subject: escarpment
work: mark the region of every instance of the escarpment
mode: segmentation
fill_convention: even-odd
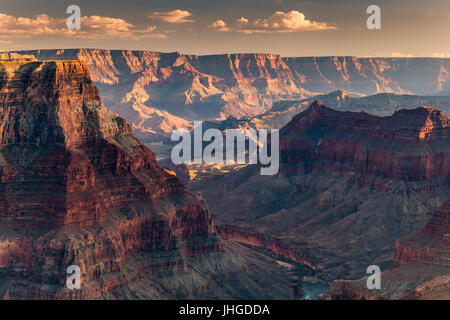
[[[189,298],[212,295],[228,298],[258,298],[261,290],[254,275],[271,268],[276,262],[217,237],[209,211],[201,197],[187,190],[177,177],[168,173],[157,164],[154,153],[133,137],[130,125],[123,119],[105,108],[91,79],[87,64],[79,61],[0,60],[0,278],[0,297],[7,299],[85,299],[108,298],[114,299]],[[274,296],[290,298],[289,280],[284,280],[284,269],[273,266],[278,283],[272,282]],[[70,290],[66,285],[68,267],[74,265],[81,269],[81,289]],[[243,284],[233,287],[227,284],[229,278]],[[253,290],[244,291],[246,282]],[[225,283],[217,287],[218,280]],[[248,271],[249,263],[254,266]]]

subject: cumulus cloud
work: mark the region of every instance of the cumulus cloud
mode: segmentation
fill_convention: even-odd
[[[87,16],[81,18],[81,30],[71,32],[75,35],[79,33],[78,37],[94,39],[110,38],[126,39],[137,40],[149,38],[167,38],[165,34],[155,32],[158,28],[155,26],[148,26],[143,29],[138,29],[134,27],[134,25],[120,18],[115,18],[95,16]]]
[[[6,14],[0,13],[0,39],[7,39],[30,38],[38,36],[56,36],[86,39],[127,39],[136,40],[148,38],[165,38],[166,35],[156,32],[156,26],[148,26],[143,29],[138,29],[132,24],[122,19],[102,16],[87,16],[81,17],[81,30],[71,30],[66,27],[66,18],[52,18],[45,14],[36,15],[34,18],[16,17]]]
[[[214,22],[209,26],[219,32],[226,32],[231,31],[228,27],[226,23],[222,20],[218,20]]]
[[[226,32],[228,31],[245,33],[249,34],[258,33],[286,33],[302,31],[321,30],[332,30],[337,29],[337,27],[325,22],[318,22],[307,19],[303,13],[295,10],[293,10],[288,12],[278,11],[267,18],[261,18],[251,21],[244,17],[237,19],[233,27],[229,27],[223,20],[218,20],[211,24],[210,27],[221,32]]]
[[[43,34],[52,35],[57,34],[59,30],[58,31],[57,25],[63,23],[63,21],[58,21],[58,19],[53,19],[48,16],[49,15],[43,14],[38,15],[33,18],[15,17],[11,15],[0,13],[0,38],[30,38],[34,36]]]
[[[185,23],[190,23],[195,21],[193,19],[187,19],[193,15],[189,11],[177,9],[169,12],[154,12],[148,16],[149,18],[158,20],[166,22],[178,24]]]

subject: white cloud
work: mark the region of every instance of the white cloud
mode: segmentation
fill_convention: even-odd
[[[226,32],[230,31],[230,30],[227,25],[223,20],[218,20],[214,22],[209,26],[219,32]]]
[[[95,16],[87,16],[82,18],[81,22],[82,28],[80,31],[76,31],[73,33],[79,33],[77,37],[91,39],[113,38],[137,40],[149,38],[166,38],[166,34],[156,33],[157,26],[148,26],[143,29],[136,29],[133,24],[119,18],[115,18]]]
[[[36,15],[36,18],[13,17],[15,16],[0,13],[0,38],[30,38],[34,36],[43,34],[52,35],[57,34],[59,30],[58,31],[57,25],[64,22],[57,19],[51,18],[45,14]]]
[[[56,36],[87,39],[127,39],[136,40],[148,38],[165,38],[166,34],[156,33],[156,26],[149,26],[143,29],[136,29],[134,25],[122,19],[100,16],[85,16],[81,18],[81,30],[71,30],[66,27],[66,18],[52,18],[45,14],[36,15],[34,18],[14,17],[15,16],[0,13],[0,39],[7,39],[30,38],[38,36]]]
[[[250,34],[257,33],[285,33],[302,31],[321,30],[332,30],[337,29],[337,27],[325,22],[318,22],[307,19],[304,14],[295,10],[287,12],[278,11],[267,18],[259,18],[253,21],[250,21],[244,17],[237,19],[234,27],[228,27],[226,23],[222,20],[217,20],[210,26],[218,31],[223,32],[230,31]]]
[[[159,20],[166,22],[178,24],[183,23],[190,23],[195,21],[191,19],[186,19],[188,18],[192,16],[193,15],[189,11],[177,9],[169,12],[154,12],[148,16],[149,18]]]

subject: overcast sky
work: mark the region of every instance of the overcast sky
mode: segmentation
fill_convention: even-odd
[[[224,1],[206,0],[142,0],[50,1],[0,0],[0,50],[8,50],[87,47],[94,48],[151,50],[167,52],[174,51],[196,54],[251,52],[275,53],[285,56],[350,55],[359,56],[437,56],[450,57],[450,0],[390,0],[386,1],[346,0],[228,0]],[[381,6],[382,30],[367,30],[366,25],[367,16],[366,10],[371,3]],[[68,30],[65,25],[67,6],[75,4],[81,8],[81,31]]]

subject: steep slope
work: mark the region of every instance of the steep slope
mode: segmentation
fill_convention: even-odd
[[[168,133],[168,128],[179,123],[181,118],[185,120],[201,120],[224,119],[230,116],[238,118],[254,116],[268,111],[276,101],[304,99],[322,93],[327,93],[337,90],[345,90],[354,95],[367,95],[384,92],[399,94],[438,95],[448,95],[450,87],[449,82],[450,59],[416,58],[367,58],[345,57],[317,57],[285,58],[271,54],[230,54],[203,56],[143,51],[86,49],[66,49],[62,50],[36,50],[13,53],[33,56],[40,60],[51,60],[78,59],[86,62],[105,102],[111,110],[118,113],[130,122],[135,130],[141,132],[143,137],[154,139]],[[166,111],[163,115],[167,119],[155,123],[155,109]]]
[[[0,218],[0,298],[13,299],[175,298],[191,298],[204,296],[232,298],[289,298],[293,296],[289,275],[272,260],[233,243],[223,241],[217,238],[209,211],[200,196],[187,190],[178,179],[164,170],[157,164],[154,153],[133,137],[130,124],[104,107],[97,89],[91,81],[87,64],[79,61],[54,61],[0,60]],[[81,268],[81,290],[69,290],[66,286],[67,269],[71,264]],[[274,280],[262,281],[269,269]],[[272,288],[269,293],[263,294],[265,288]]]
[[[420,300],[437,299],[450,300],[450,200],[434,212],[433,216],[424,228],[409,236],[397,242],[392,267],[381,275],[381,289],[371,291],[366,288],[367,278],[356,281],[335,281],[326,295],[326,299],[416,299]]]
[[[343,112],[328,108],[316,101],[304,112],[296,116],[280,132],[280,173],[274,176],[260,176],[258,166],[251,166],[232,173],[189,184],[192,189],[201,192],[210,205],[211,211],[221,235],[239,241],[268,248],[275,253],[292,260],[310,265],[320,277],[329,280],[341,278],[356,279],[364,276],[368,265],[377,264],[384,269],[390,265],[396,240],[417,230],[426,223],[430,212],[447,200],[450,194],[450,166],[449,119],[439,109],[425,108],[399,111],[389,117],[376,117],[365,113]]]

